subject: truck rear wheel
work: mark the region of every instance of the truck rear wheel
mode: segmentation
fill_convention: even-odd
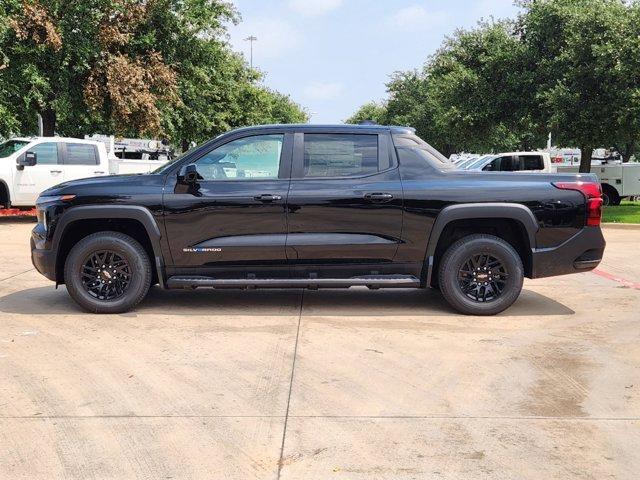
[[[67,289],[71,297],[83,308],[94,313],[122,313],[134,308],[146,295],[150,286],[152,275],[151,265],[147,254],[139,242],[125,234],[117,232],[98,232],[83,238],[72,248],[65,262],[64,276]]]
[[[602,190],[603,206],[615,206],[620,205],[622,199],[615,188],[607,184],[602,184]]]
[[[451,306],[462,313],[472,315],[493,315],[503,311],[513,304],[521,292],[524,277],[522,262],[518,254],[510,244],[495,236],[483,234],[474,234],[463,238],[452,244],[442,257],[439,267],[439,283],[442,294]]]

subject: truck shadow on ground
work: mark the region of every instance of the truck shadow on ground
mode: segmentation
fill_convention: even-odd
[[[365,289],[324,290],[312,291],[292,290],[176,290],[166,291],[154,286],[146,298],[134,311],[124,315],[141,315],[154,314],[187,316],[200,315],[230,315],[289,316],[299,314],[301,301],[303,316],[400,316],[404,315],[435,316],[454,316],[459,314],[450,308],[439,292],[434,290],[392,289],[373,291]],[[0,313],[39,315],[63,314],[68,315],[86,315],[68,295],[65,288],[40,287],[19,291],[0,297]],[[556,300],[533,291],[525,289],[516,303],[502,315],[508,316],[571,315],[574,311]]]

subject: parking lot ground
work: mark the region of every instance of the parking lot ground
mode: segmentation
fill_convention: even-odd
[[[156,287],[135,311],[124,315],[89,315],[79,310],[62,287],[58,289],[31,268],[27,241],[31,221],[0,220],[0,478],[191,479],[425,479],[635,479],[640,466],[640,230],[604,229],[609,247],[597,272],[525,282],[522,296],[510,310],[492,318],[455,315],[435,291],[400,290],[240,291],[162,291]]]

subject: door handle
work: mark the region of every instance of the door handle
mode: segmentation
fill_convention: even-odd
[[[278,201],[282,199],[283,198],[279,195],[266,194],[262,194],[254,197],[255,200],[263,202],[269,202]]]
[[[50,170],[50,173],[55,174],[63,173],[62,172],[62,170]]]
[[[368,201],[375,202],[387,202],[393,199],[393,195],[388,193],[368,193],[364,195],[364,199]]]
[[[92,173],[97,174],[103,174],[106,172],[102,171],[95,171]]]

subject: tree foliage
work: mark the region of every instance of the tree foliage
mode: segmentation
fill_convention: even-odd
[[[0,134],[35,132],[36,113],[42,114],[46,134],[57,133],[76,136],[96,132],[135,136],[157,136],[185,143],[201,141],[235,126],[256,123],[305,121],[307,117],[302,108],[287,97],[259,85],[261,75],[248,67],[242,56],[232,52],[226,40],[225,24],[238,21],[238,14],[230,3],[223,0],[45,0],[3,0],[0,10]]]
[[[370,102],[361,106],[358,111],[346,120],[345,123],[350,124],[358,124],[367,121],[372,121],[379,124],[387,124],[387,104],[379,104],[375,102]]]
[[[522,13],[513,21],[480,23],[475,29],[458,31],[427,61],[422,70],[396,73],[387,85],[389,97],[379,115],[389,123],[410,124],[444,152],[471,151],[482,152],[543,147],[548,131],[561,144],[579,146],[585,151],[583,169],[588,169],[591,149],[601,146],[617,146],[626,157],[634,151],[640,128],[640,3],[620,0],[531,0],[522,2]],[[367,103],[352,118],[357,118],[371,108]]]

